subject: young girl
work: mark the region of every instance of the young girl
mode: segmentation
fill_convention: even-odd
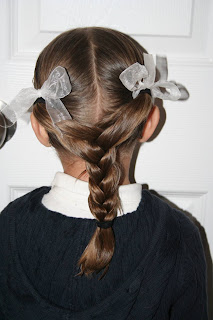
[[[202,320],[207,320],[206,264],[198,228],[181,212],[173,208],[137,183],[129,184],[129,168],[133,152],[137,144],[148,140],[152,135],[159,121],[159,109],[153,105],[153,97],[176,100],[181,96],[175,84],[164,81],[155,82],[155,69],[153,59],[132,37],[114,30],[98,27],[70,29],[57,37],[39,54],[34,73],[34,88],[23,89],[11,103],[2,110],[9,126],[33,105],[31,120],[32,127],[39,141],[44,145],[55,149],[65,172],[57,172],[51,186],[42,186],[9,203],[0,216],[0,319],[14,320],[103,319]],[[167,88],[171,91],[162,92],[159,87]]]

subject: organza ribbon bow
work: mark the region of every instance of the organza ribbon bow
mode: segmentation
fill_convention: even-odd
[[[150,54],[143,53],[144,59],[144,66],[137,62],[133,64],[127,68],[120,74],[119,78],[123,84],[128,90],[132,91],[132,96],[134,100],[137,97],[141,90],[145,90],[146,88],[150,89],[152,97],[154,98],[156,97],[165,100],[177,100],[180,98],[181,94],[178,88],[174,83],[164,80],[160,80],[156,82],[155,81],[156,72],[154,60],[152,55]],[[169,89],[170,92],[167,91],[163,92],[159,88]]]
[[[60,99],[68,95],[71,91],[71,85],[69,77],[65,69],[61,66],[57,66],[50,74],[47,80],[45,81],[40,89],[30,88],[25,88],[21,90],[11,102],[9,105],[3,103],[0,110],[9,121],[10,123],[6,124],[6,127],[10,127],[29,109],[38,98],[42,97],[45,101],[47,110],[52,121],[54,126],[56,125],[54,124],[63,120],[68,120],[72,118],[68,111]]]

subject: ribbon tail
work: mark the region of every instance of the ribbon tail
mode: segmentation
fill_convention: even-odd
[[[6,103],[2,104],[0,109],[1,113],[5,116],[8,121],[9,122],[5,124],[5,127],[11,127],[22,115],[28,111],[38,96],[38,95],[37,91],[33,88],[26,88],[21,90],[11,102],[8,106]]]
[[[158,70],[160,74],[160,80],[165,81],[167,81],[168,75],[168,65],[166,56],[158,55],[156,55],[156,67]]]
[[[141,90],[142,89],[137,89],[139,90],[135,90],[132,92],[132,96],[134,100],[139,94]]]
[[[50,99],[46,99],[46,106],[47,112],[48,112],[53,124],[55,125],[58,122],[65,120],[71,120],[72,118],[68,111],[60,99],[54,99],[56,100]]]
[[[143,82],[144,86],[144,88],[152,88],[150,87],[154,84],[156,72],[155,69],[155,65],[154,60],[152,55],[150,54],[143,53],[144,60],[144,64],[146,68],[148,71],[148,77],[144,78]]]

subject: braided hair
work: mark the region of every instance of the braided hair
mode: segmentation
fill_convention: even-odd
[[[151,98],[147,93],[141,94],[133,101],[131,92],[124,87],[119,79],[120,73],[126,68],[137,61],[143,65],[143,54],[145,50],[141,45],[128,35],[112,29],[99,27],[88,27],[69,30],[59,35],[43,49],[37,60],[34,75],[34,88],[39,89],[47,78],[50,72],[58,65],[65,67],[69,75],[72,86],[72,92],[61,100],[74,119],[70,121],[64,121],[57,124],[63,133],[62,138],[54,127],[44,105],[38,102],[34,105],[33,113],[40,124],[44,127],[48,134],[50,143],[56,151],[60,159],[68,162],[74,159],[81,159],[85,164],[85,170],[89,177],[88,181],[90,194],[88,199],[89,207],[93,216],[99,221],[112,221],[117,215],[118,210],[122,210],[118,190],[119,185],[123,183],[123,176],[122,155],[129,152],[136,144],[141,135],[143,127],[152,107]],[[101,278],[107,273],[115,248],[115,235],[112,227],[105,229],[98,226],[78,262],[78,266],[82,269],[78,274],[88,276],[95,272],[104,271]]]

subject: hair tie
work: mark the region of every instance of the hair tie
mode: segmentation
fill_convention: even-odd
[[[37,98],[35,102],[32,104],[34,105],[38,103],[45,103],[45,99],[42,98],[42,97],[38,97],[40,98]]]
[[[140,91],[139,94],[144,93],[148,93],[152,98],[151,90],[147,88],[145,89]]]
[[[98,227],[106,229],[110,227],[112,227],[114,220],[115,219],[106,221],[100,221],[96,219],[96,223]]]

